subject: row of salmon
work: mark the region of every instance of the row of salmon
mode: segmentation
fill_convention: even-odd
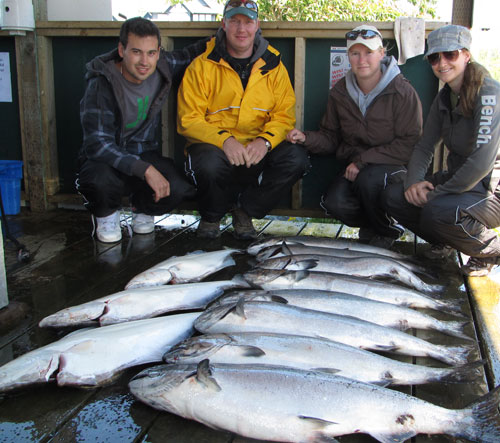
[[[170,364],[151,368],[138,374],[130,383],[130,389],[136,397],[154,407],[250,437],[282,441],[312,441],[355,432],[366,432],[381,441],[403,441],[419,433],[445,433],[478,441],[498,441],[497,391],[493,392],[472,407],[461,411],[449,411],[382,387],[388,385],[473,381],[479,374],[480,362],[467,363],[472,346],[468,344],[450,347],[435,345],[401,331],[410,328],[432,329],[467,340],[463,330],[467,323],[461,320],[442,321],[411,308],[422,307],[460,314],[459,303],[442,300],[428,293],[442,291],[441,287],[425,283],[416,274],[425,275],[425,270],[406,257],[383,250],[353,250],[368,246],[330,241],[306,245],[304,238],[267,239],[252,245],[246,250],[257,258],[255,269],[229,281],[193,283],[224,267],[234,264],[231,255],[242,251],[228,250],[194,254],[167,260],[133,278],[125,291],[61,311],[41,321],[40,326],[110,325],[72,333],[57,342],[24,355],[0,368],[0,391],[56,378],[59,385],[96,386],[109,382],[125,367],[164,360]],[[445,369],[406,364],[367,350],[431,357],[453,366]],[[203,313],[193,312],[140,320],[174,311],[203,309],[216,299]],[[396,276],[397,284],[366,279],[367,275],[379,277]],[[373,412],[386,403],[382,416]],[[195,330],[205,335],[190,338]],[[163,286],[168,281],[182,284]],[[229,289],[233,291],[221,297],[222,292]],[[333,269],[341,274],[326,272]]]

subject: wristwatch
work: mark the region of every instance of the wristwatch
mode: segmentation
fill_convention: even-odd
[[[271,151],[272,147],[271,143],[266,139],[262,137],[260,137],[264,140],[266,148],[267,148],[268,152]]]

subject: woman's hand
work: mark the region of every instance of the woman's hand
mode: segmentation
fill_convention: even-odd
[[[428,181],[421,181],[423,182],[418,182],[410,186],[405,192],[405,197],[407,201],[411,204],[415,206],[422,207],[428,202],[427,198],[427,194],[431,191],[435,189],[432,183]]]

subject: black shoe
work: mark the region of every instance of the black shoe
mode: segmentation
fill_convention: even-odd
[[[483,259],[476,257],[470,257],[466,265],[462,266],[461,269],[462,273],[466,276],[473,277],[478,277],[487,276],[494,269],[499,265],[495,262],[492,262],[491,259]]]
[[[368,243],[369,245],[386,249],[390,249],[393,245],[396,240],[394,238],[377,235],[375,235]]]
[[[363,243],[368,244],[376,235],[375,231],[372,229],[368,227],[360,227],[358,233],[358,237],[360,242]]]
[[[197,230],[197,237],[201,238],[210,239],[214,239],[220,236],[220,221],[214,222],[209,222],[202,219],[199,223]]]
[[[234,235],[237,239],[244,240],[252,240],[257,238],[257,233],[252,223],[252,219],[243,209],[239,208],[235,208],[232,212],[232,220],[234,231]]]
[[[437,260],[446,258],[450,257],[454,254],[455,250],[450,246],[442,244],[433,244],[430,248],[424,252],[424,256],[430,259]]]

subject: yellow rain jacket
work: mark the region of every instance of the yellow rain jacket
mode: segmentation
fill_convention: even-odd
[[[286,68],[281,62],[279,52],[269,45],[264,53],[254,64],[245,91],[238,73],[215,50],[215,36],[207,45],[207,50],[190,64],[185,73],[178,94],[178,105],[177,128],[179,133],[187,139],[188,144],[201,143],[209,143],[221,148],[226,139],[233,135],[241,144],[246,145],[259,136],[268,140],[274,148],[285,139],[287,133],[295,126],[295,95]]]

